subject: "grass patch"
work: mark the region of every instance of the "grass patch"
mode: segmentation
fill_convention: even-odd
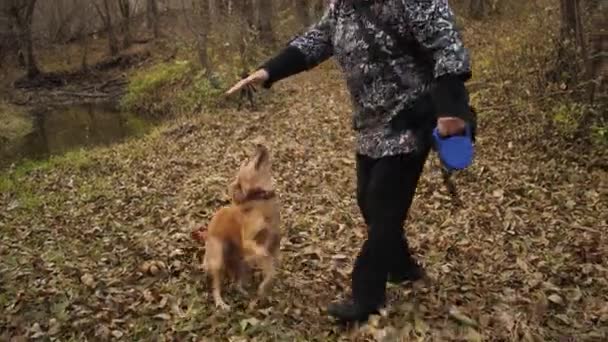
[[[213,107],[217,105],[219,99],[223,92],[221,84],[226,83],[217,77],[210,78],[206,74],[204,70],[200,70],[193,78],[184,91],[179,94],[177,98],[177,101],[179,105],[179,110],[183,112],[190,112],[204,106],[209,107]]]
[[[592,133],[592,141],[596,144],[602,146],[608,146],[608,123],[604,122],[596,124],[591,127],[591,131],[592,129],[591,135]]]
[[[55,156],[45,160],[24,160],[12,169],[0,173],[0,192],[13,194],[21,209],[34,210],[41,208],[44,203],[55,199],[60,195],[53,193],[42,193],[38,191],[40,184],[38,181],[31,179],[36,173],[51,173],[57,170],[73,169],[78,171],[86,169],[90,166],[92,161],[86,150],[82,149],[68,152],[60,156]]]
[[[177,61],[169,63],[162,63],[154,65],[151,68],[138,71],[130,77],[130,80],[126,95],[122,98],[121,107],[127,110],[139,111],[143,107],[149,110],[155,108],[147,108],[154,105],[151,102],[155,100],[157,96],[156,92],[165,86],[185,78],[192,70],[192,63],[189,61]]]
[[[7,193],[12,192],[15,186],[15,184],[13,180],[8,177],[8,175],[2,174],[4,175],[0,175],[0,193]]]
[[[136,115],[132,114],[126,114],[125,117],[125,123],[129,130],[131,136],[140,138],[144,136],[148,132],[150,131],[151,127],[153,127],[153,123],[150,122],[141,118]]]
[[[27,113],[20,108],[9,104],[0,102],[0,142],[2,138],[12,140],[26,135],[31,131],[33,127],[31,119],[27,117]]]
[[[31,173],[37,171],[45,171],[51,169],[50,160],[36,160],[26,159],[17,164],[13,173],[14,177],[18,180],[27,176]]]

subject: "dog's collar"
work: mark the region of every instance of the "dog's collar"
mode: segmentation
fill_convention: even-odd
[[[275,191],[269,190],[271,191],[257,188],[259,189],[254,189],[247,194],[240,203],[244,203],[252,201],[261,200],[268,200],[276,197],[276,195]]]

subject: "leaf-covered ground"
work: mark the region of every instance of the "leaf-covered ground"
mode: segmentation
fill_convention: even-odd
[[[579,341],[608,340],[608,270],[607,265],[608,177],[605,169],[572,160],[571,153],[552,143],[538,144],[517,110],[483,111],[476,163],[467,173],[456,175],[463,206],[454,207],[436,171],[436,157],[430,158],[406,227],[411,244],[433,280],[426,287],[390,287],[388,310],[362,328],[347,330],[334,324],[325,314],[325,304],[348,291],[352,261],[364,238],[364,228],[354,200],[354,162],[348,98],[337,70],[329,63],[317,71],[303,74],[277,85],[269,103],[259,112],[225,110],[182,119],[164,126],[145,137],[108,148],[73,153],[26,172],[18,170],[4,176],[0,185],[0,262],[0,340],[14,338],[71,341],[98,340],[281,340],[290,341],[375,340],[400,336],[403,341],[496,340],[542,341],[569,338]],[[205,223],[219,206],[227,203],[225,188],[254,138],[265,138],[273,154],[285,234],[280,271],[270,297],[253,303],[235,291],[226,291],[225,298],[234,309],[228,314],[213,308],[207,277],[198,269],[201,250],[188,236],[197,223]],[[485,92],[485,99],[500,95]]]

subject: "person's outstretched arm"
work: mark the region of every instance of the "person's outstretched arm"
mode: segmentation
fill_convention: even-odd
[[[325,61],[333,55],[333,48],[331,35],[333,30],[333,20],[331,16],[331,9],[327,9],[321,19],[307,31],[301,35],[291,40],[285,48],[279,53],[260,66],[267,71],[269,77],[264,83],[264,87],[268,88],[275,82],[303,71],[311,69]]]
[[[307,31],[301,35],[291,40],[285,48],[272,58],[262,64],[260,68],[246,78],[241,80],[225,93],[229,95],[252,83],[263,83],[264,88],[270,88],[272,84],[282,79],[298,73],[312,68],[326,60],[333,55],[333,47],[331,38],[333,27],[332,9],[328,8],[321,19]]]
[[[454,15],[447,0],[403,0],[405,4],[407,20],[414,35],[419,44],[432,53],[434,64],[434,76],[437,82],[432,94],[432,97],[438,112],[438,117],[441,122],[443,118],[458,118],[468,121],[470,120],[470,111],[468,94],[464,84],[471,76],[470,56],[461,39],[460,34],[455,26]],[[448,129],[450,134],[461,129]],[[454,125],[463,126],[463,123]]]

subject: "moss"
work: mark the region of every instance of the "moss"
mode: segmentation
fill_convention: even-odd
[[[170,63],[163,63],[157,64],[148,69],[141,70],[137,72],[130,77],[127,93],[121,101],[121,108],[128,110],[136,110],[144,103],[150,100],[154,100],[154,96],[155,92],[164,86],[185,78],[192,71],[192,63],[188,61],[177,61]]]
[[[604,123],[599,123],[592,126],[591,131],[592,137],[592,141],[597,145],[607,147],[608,145],[608,123],[602,122]]]
[[[22,108],[5,103],[0,103],[0,139],[4,138],[10,141],[26,135],[31,132],[33,128],[33,121],[28,117],[26,112]]]
[[[209,77],[204,70],[200,70],[194,77],[187,87],[177,96],[177,104],[180,111],[185,112],[189,112],[203,106],[206,107],[213,107],[218,104],[218,100],[223,92],[221,86],[224,82],[216,77]]]
[[[125,116],[126,120],[126,125],[128,128],[131,135],[135,137],[141,137],[145,135],[152,128],[153,124],[135,115],[129,114]]]
[[[8,177],[8,175],[0,175],[0,193],[9,193],[13,191],[15,187],[15,184],[13,180]]]
[[[64,154],[60,156],[54,156],[50,158],[49,162],[51,167],[56,167],[61,166],[68,167],[80,170],[87,168],[92,164],[92,159],[90,158],[90,154],[85,148],[81,149],[69,151]]]

